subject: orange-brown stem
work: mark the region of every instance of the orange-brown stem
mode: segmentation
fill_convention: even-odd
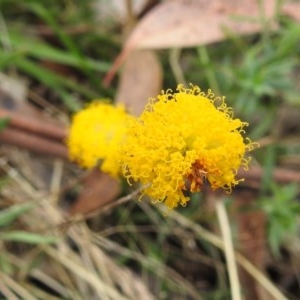
[[[273,180],[277,182],[282,184],[292,182],[296,182],[300,183],[300,172],[284,169],[283,169],[278,168],[274,169],[271,175],[271,180]],[[263,177],[265,172],[264,169],[256,167],[257,168],[250,168],[247,172],[247,170],[240,169],[238,173],[238,177],[243,178],[244,178],[248,181],[245,182],[246,185],[251,180],[259,183]]]
[[[39,153],[49,155],[66,159],[68,158],[68,154],[67,147],[63,143],[58,141],[45,138],[26,132],[20,130],[15,128],[8,127],[1,131],[0,136],[0,142],[16,146]]]
[[[0,118],[9,118],[9,126],[15,127],[23,130],[44,136],[47,136],[54,139],[63,140],[67,134],[67,130],[64,126],[60,126],[41,119],[30,117],[25,117],[19,113],[9,111],[4,109],[0,109]]]

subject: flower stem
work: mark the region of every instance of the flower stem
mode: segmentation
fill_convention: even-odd
[[[216,210],[217,214],[222,235],[224,246],[224,251],[226,259],[229,278],[231,288],[232,300],[242,300],[241,293],[240,285],[238,275],[237,266],[235,258],[234,251],[231,234],[230,226],[223,200],[216,200]]]
[[[185,80],[183,72],[179,62],[181,53],[181,49],[177,48],[174,48],[170,50],[169,59],[170,66],[171,68],[177,83],[181,83],[186,84],[186,80]]]
[[[213,69],[211,61],[207,50],[205,46],[203,46],[198,48],[197,49],[198,55],[201,63],[206,74],[207,80],[209,84],[209,85],[214,92],[215,93],[219,93],[219,87],[217,79],[215,75],[214,69]]]

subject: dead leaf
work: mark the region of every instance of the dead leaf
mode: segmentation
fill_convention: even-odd
[[[122,72],[116,97],[116,102],[125,104],[130,113],[137,116],[142,112],[149,98],[157,95],[160,91],[162,87],[162,71],[160,63],[153,51],[147,50],[142,50],[138,51],[134,51],[126,61]]]
[[[300,3],[290,2],[286,2],[288,3],[284,3],[282,7],[282,13],[290,17],[294,20],[298,22],[300,22]]]
[[[95,169],[86,177],[83,183],[83,187],[79,195],[77,200],[70,210],[70,214],[85,214],[96,210],[115,199],[120,192],[120,186],[118,181],[110,176],[106,174],[102,173],[97,169]]]
[[[136,26],[127,40],[123,50],[115,61],[113,66],[104,80],[104,84],[108,85],[118,69],[128,57],[133,50],[140,49],[160,49],[181,47],[191,47],[215,42],[223,40],[227,38],[229,32],[236,34],[248,34],[257,32],[261,29],[259,1],[248,0],[236,1],[231,1],[213,0],[209,1],[201,0],[174,0],[172,1],[164,2],[152,9]],[[275,7],[275,0],[264,0],[262,9],[268,19],[274,15]]]
[[[196,0],[190,1],[178,0],[165,2],[157,6],[139,22],[126,43],[125,49],[138,48],[157,49],[179,47],[190,47],[220,41],[227,38],[224,28],[236,34],[247,34],[257,32],[262,28],[259,22],[259,13],[260,9],[257,1],[250,0],[236,1],[225,1],[218,0],[206,1]],[[273,17],[275,6],[275,0],[264,1],[264,12],[268,18]],[[256,22],[252,19],[256,17]]]

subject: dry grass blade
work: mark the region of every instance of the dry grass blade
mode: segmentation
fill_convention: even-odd
[[[52,179],[51,180],[50,190],[50,194],[52,197],[52,199],[50,201],[55,205],[58,203],[59,199],[59,193],[61,188],[61,184],[63,172],[63,169],[64,165],[62,160],[58,159],[57,158],[54,162]]]
[[[101,273],[106,282],[108,282],[112,285],[117,278],[119,284],[122,291],[132,299],[154,300],[155,299],[143,282],[131,272],[125,268],[121,268],[118,266],[101,251],[100,252],[98,247],[92,244],[89,248],[89,252],[94,262]]]
[[[17,298],[16,295],[9,289],[7,285],[5,285],[4,281],[0,281],[0,291],[7,299],[14,300],[18,300],[18,296]]]
[[[102,292],[101,297],[106,297],[110,298],[117,285],[126,299],[138,299],[153,300],[154,297],[148,289],[144,282],[136,276],[128,269],[120,267],[107,255],[101,250],[101,247],[96,246],[92,234],[84,224],[79,224],[70,229],[69,233],[79,250],[81,257],[76,260],[79,262],[83,262],[85,269],[89,271],[90,274],[95,274],[98,279],[102,278],[103,284],[102,283],[104,289],[109,289]],[[111,298],[114,299],[124,299],[122,298]]]
[[[231,231],[226,211],[222,199],[216,200],[216,209],[221,230],[223,239],[224,249],[228,270],[229,277],[231,288],[232,300],[241,300],[241,291],[236,262],[234,251],[231,234]]]
[[[37,298],[32,295],[24,288],[18,283],[12,279],[12,278],[1,272],[0,274],[0,278],[1,278],[3,283],[4,283],[12,290],[17,294],[19,295],[21,299],[28,300],[37,300]],[[9,298],[12,299],[14,298]]]
[[[69,230],[64,232],[69,239],[61,239],[56,248],[50,247],[43,247],[42,252],[50,257],[51,266],[50,270],[46,269],[47,276],[38,279],[54,291],[61,295],[72,294],[72,299],[97,297],[101,299],[105,297],[109,300],[114,299],[118,300],[127,299],[154,299],[144,282],[140,279],[136,277],[128,269],[119,267],[109,256],[104,254],[100,248],[90,239],[91,235],[88,229],[81,224],[76,224]],[[34,209],[28,214],[22,216],[22,220],[28,231],[38,232],[42,231],[45,235],[50,230],[55,229],[57,235],[62,235],[62,232],[57,230],[57,225],[62,223],[65,219],[61,210],[50,201],[51,195],[42,195],[31,186],[18,172],[3,161],[2,168],[11,176],[10,190],[12,187],[19,191],[14,195],[18,198],[15,202],[22,202],[26,197],[40,202],[40,206]],[[35,289],[32,285],[31,290],[36,295],[43,291]],[[72,283],[77,282],[76,291],[73,290]],[[75,248],[70,246],[70,239]],[[5,193],[6,187],[1,191]],[[127,282],[121,282],[125,278]],[[46,264],[48,260],[44,260]],[[26,278],[26,271],[24,275]]]
[[[277,287],[263,274],[250,262],[243,256],[236,252],[235,254],[237,262],[256,280],[265,290],[277,300],[288,300]],[[171,211],[168,216],[181,225],[192,230],[198,234],[202,238],[208,241],[208,242],[224,251],[224,243],[219,237],[212,233],[208,231],[198,224],[196,224],[175,211]],[[159,209],[163,212],[163,208]]]
[[[79,262],[75,262],[74,259],[70,259],[70,254],[64,254],[60,251],[54,249],[49,247],[44,250],[50,257],[64,266],[78,277],[89,284],[97,293],[100,298],[104,293],[113,299],[128,300],[128,298],[124,297],[120,294],[114,289],[108,286],[104,283],[94,274],[90,272]]]
[[[112,241],[95,234],[93,234],[93,241],[101,247],[105,248],[107,251],[116,253],[125,257],[133,259],[137,261],[147,268],[155,272],[156,276],[169,280],[174,283],[182,289],[186,290],[195,300],[200,300],[202,299],[195,287],[190,283],[182,276],[171,268],[161,263],[157,260],[149,257],[146,257],[140,253],[123,247]]]
[[[38,280],[43,283],[54,291],[58,294],[62,295],[62,296],[67,298],[70,294],[71,295],[73,300],[78,299],[74,294],[72,295],[71,291],[70,291],[64,286],[56,280],[40,270],[36,269],[35,269],[30,272],[30,276],[35,279]]]

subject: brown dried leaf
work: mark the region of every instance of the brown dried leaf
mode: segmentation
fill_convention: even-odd
[[[117,70],[127,58],[133,50],[140,49],[159,49],[179,47],[189,47],[211,43],[223,40],[227,38],[229,32],[236,34],[248,34],[257,32],[261,29],[261,25],[259,21],[260,13],[259,1],[249,0],[231,1],[213,0],[209,1],[203,0],[174,0],[159,4],[147,14],[136,26],[127,40],[123,50],[117,58],[112,68],[104,79],[104,85],[108,85]],[[275,0],[264,0],[262,10],[265,16],[269,19],[274,15],[275,7]]]
[[[108,203],[114,200],[120,192],[119,182],[108,175],[100,172],[98,169],[95,169],[86,177],[83,183],[83,188],[80,193],[77,200],[70,210],[70,214],[85,214],[93,211],[98,209]]]
[[[160,63],[154,53],[149,50],[142,50],[138,51],[134,51],[126,61],[122,72],[117,94],[116,97],[116,102],[125,104],[130,113],[134,115],[139,115],[142,111],[149,98],[155,96],[160,92],[162,85],[162,71]]]
[[[282,9],[283,14],[284,14],[290,17],[294,20],[298,22],[300,22],[300,3],[290,2],[286,3],[284,3]]]
[[[227,38],[224,29],[228,30],[236,34],[247,34],[256,32],[260,30],[261,26],[259,22],[259,13],[260,9],[257,1],[250,0],[234,1],[228,1],[214,0],[210,1],[196,0],[188,1],[179,0],[165,2],[157,6],[140,21],[126,42],[125,49],[138,48],[156,49],[176,47],[188,47],[220,41]],[[275,7],[275,0],[264,0],[264,9],[265,15],[269,18],[273,16]]]

